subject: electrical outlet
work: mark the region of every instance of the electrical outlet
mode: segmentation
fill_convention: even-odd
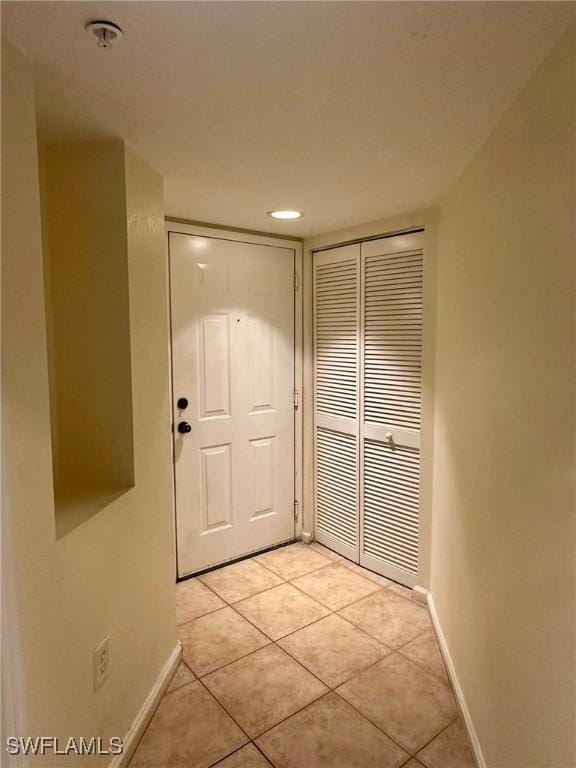
[[[93,683],[95,691],[99,689],[108,677],[110,661],[110,639],[107,635],[93,651]]]

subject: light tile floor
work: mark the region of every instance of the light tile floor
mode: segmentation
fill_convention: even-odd
[[[457,710],[426,608],[410,600],[410,591],[353,564],[317,544],[307,545],[297,543],[178,584],[177,589],[177,616],[184,657],[130,763],[131,768],[398,768],[474,768],[474,763]]]

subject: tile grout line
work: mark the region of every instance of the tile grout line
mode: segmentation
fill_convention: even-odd
[[[332,691],[336,692],[336,688],[351,680],[356,675],[362,673],[387,658],[394,651],[387,646],[379,641],[374,641],[379,643],[387,652],[387,653],[376,661],[359,670],[355,671],[350,677],[334,686],[331,685],[321,678],[288,650],[279,645],[280,649],[285,652],[307,671],[319,680]],[[353,625],[352,626],[363,634],[367,634],[361,630]],[[376,640],[370,636],[366,635],[370,640]],[[288,635],[278,640],[283,640],[290,635]],[[293,634],[302,630],[296,630]],[[330,615],[337,615],[339,614],[333,613]],[[313,622],[310,626],[318,622]],[[305,629],[308,627],[304,627],[301,629]],[[279,644],[277,640],[275,644]]]
[[[319,701],[332,692],[328,689],[305,704],[299,707],[288,715],[280,720],[276,723],[255,736],[254,741],[260,738],[275,728]]]
[[[312,599],[324,606],[335,612],[355,603],[373,594],[382,589],[388,589],[396,586],[402,586],[392,581],[382,585],[370,578],[357,573],[355,569],[365,570],[371,574],[374,572],[369,571],[358,564],[341,557],[340,560],[332,560],[328,557],[319,553],[317,553],[329,561],[327,564],[313,570],[298,575],[291,578],[287,578],[277,573],[263,563],[258,559],[261,555],[256,554],[242,562],[255,562],[265,568],[268,572],[281,579],[283,583],[288,583],[298,589]],[[316,573],[321,570],[335,564],[339,564],[347,568],[360,577],[369,582],[375,584],[378,588],[371,593],[355,600],[348,604],[337,609],[333,609],[310,595],[293,583],[296,579]],[[250,598],[279,586],[282,586],[280,584],[272,586],[257,592],[244,598],[231,602],[218,593],[214,588],[204,582],[201,577],[194,577],[199,581],[217,597],[231,607],[236,603]],[[414,602],[410,596],[407,596],[394,592],[397,596],[409,601]],[[234,562],[231,566],[223,566],[221,570],[239,564]],[[215,609],[214,611],[210,611],[202,615],[206,615],[221,609]],[[294,546],[294,544],[286,546],[286,550],[290,546]],[[375,576],[379,576],[379,574],[374,574]],[[181,622],[185,624],[189,622]]]
[[[419,749],[417,753],[415,753],[414,757],[417,757],[418,754],[427,747],[443,733],[454,724],[454,723],[460,719],[460,715],[459,712],[453,720],[452,720],[437,733],[425,744],[421,747]],[[425,765],[425,764],[420,758],[416,758],[421,762]]]
[[[250,599],[250,597],[254,597],[260,594],[264,594],[265,592],[273,590],[282,585],[277,585],[274,587],[270,587],[247,598],[243,598],[243,600],[236,601],[236,603],[228,603],[219,595],[207,585],[204,585],[217,596],[227,604],[223,607],[228,607],[235,611],[240,617],[246,621],[266,638],[269,642],[265,645],[243,654],[237,658],[230,661],[208,672],[203,675],[199,675],[192,667],[190,663],[186,662],[187,665],[191,670],[198,680],[211,674],[230,665],[237,661],[239,661],[266,647],[271,644],[277,644],[279,640],[285,639],[285,638],[298,632],[305,628],[314,624],[331,615],[338,615],[353,626],[359,631],[365,634],[369,637],[382,645],[391,652],[396,652],[406,645],[419,637],[424,634],[428,630],[424,630],[413,638],[412,638],[397,649],[392,648],[384,643],[380,640],[356,625],[355,624],[339,614],[338,611],[342,610],[351,606],[367,597],[370,597],[371,595],[365,596],[335,611],[320,603],[316,601],[320,606],[325,607],[329,610],[329,613],[324,616],[318,618],[313,621],[298,628],[275,640],[265,633],[262,629],[252,622],[249,618],[245,616],[239,611],[235,608],[235,604],[241,602],[245,599]],[[202,615],[209,615],[215,613],[220,610],[224,608],[220,608]],[[313,600],[315,600],[301,590],[298,590],[303,594]],[[386,589],[386,587],[381,588],[371,593],[372,595],[376,593],[382,589]],[[200,616],[193,619],[189,621],[195,621],[195,620],[204,617]],[[284,584],[290,584],[291,582],[287,581],[283,581]],[[298,662],[302,666],[308,671],[310,671],[302,664]],[[321,568],[315,570],[312,573],[319,571]],[[286,651],[280,646],[278,646],[280,649]],[[384,657],[378,661],[380,661],[387,657]],[[367,669],[374,665],[371,665],[365,669]],[[297,589],[296,585],[292,585]],[[411,661],[410,658],[406,660]],[[307,573],[302,575],[308,575]],[[298,576],[293,578],[299,578]],[[323,566],[323,568],[328,566]],[[189,623],[191,622],[184,622]]]
[[[247,747],[248,746],[253,746],[256,750],[272,768],[276,768],[276,764],[268,757],[265,754],[255,742],[253,739],[246,744],[240,747],[214,763],[212,763],[206,768],[216,768],[231,757]]]
[[[205,688],[237,726],[242,730],[251,743],[255,743],[256,739],[260,738],[270,731],[288,720],[295,715],[301,712],[313,704],[317,702],[332,692],[329,688],[325,691],[284,717],[280,720],[253,737],[251,737],[232,715],[221,703],[217,697],[203,684]],[[265,755],[266,759],[271,760]],[[258,745],[254,745],[258,748]]]
[[[369,634],[367,631],[351,622],[347,617],[341,615],[339,611],[335,611],[334,614],[351,626],[351,627],[365,636],[369,639],[377,643],[383,647],[389,652],[393,652],[394,648],[393,650],[389,645]]]
[[[261,748],[254,742],[255,741],[251,742],[254,746],[267,762],[269,762],[272,767],[276,768],[276,764],[273,762],[271,758],[267,756]]]
[[[241,600],[236,603],[227,605],[238,613],[238,614],[264,635],[269,638],[272,643],[276,643],[326,618],[331,615],[337,615],[363,634],[382,645],[391,651],[395,650],[383,642],[352,622],[348,619],[340,614],[339,612],[375,594],[385,588],[379,588],[368,595],[359,598],[337,609],[333,609],[309,595],[295,585],[287,581],[284,583],[295,587],[299,591],[306,597],[317,603],[320,607],[328,609],[329,613],[314,620],[276,639],[271,638],[249,618],[236,609],[236,604],[243,601]],[[415,640],[427,631],[427,629],[416,635],[400,647],[404,647],[406,644]],[[251,596],[253,597],[263,594],[267,591],[274,589],[282,585],[278,585]]]
[[[317,675],[313,671],[309,669],[292,654],[289,650],[285,649],[280,646],[276,646],[285,653],[296,663],[328,689],[328,692],[334,690],[331,686],[324,681]]]
[[[315,678],[328,689],[327,691],[283,718],[269,728],[257,735],[252,739],[234,718],[230,712],[223,706],[218,698],[207,687],[200,678],[198,679],[232,719],[253,742],[289,719],[295,715],[309,707],[331,693],[335,693],[339,698],[353,709],[363,718],[369,722],[382,733],[405,752],[409,755],[409,759],[416,756],[417,753],[413,753],[405,746],[399,742],[379,725],[369,718],[366,714],[362,712],[353,704],[346,699],[338,692],[337,688],[352,679],[354,675],[352,677],[335,687],[332,687],[326,683],[313,672],[306,667],[288,651],[280,646],[274,641],[270,642],[283,651],[307,672]],[[424,745],[417,750],[420,751],[432,741],[454,722],[458,716],[439,731]],[[362,673],[389,657],[394,651],[390,648],[390,653],[381,659],[370,665],[357,674]],[[240,658],[244,658],[258,651],[254,651],[248,654]],[[223,669],[225,667],[235,662],[230,662],[219,669]],[[264,756],[268,759],[267,755],[264,752]]]
[[[276,586],[259,593],[257,593],[245,599],[248,600],[259,595],[263,594],[268,591],[271,591],[285,585],[291,586],[298,590],[299,592],[322,608],[325,608],[333,612],[333,610],[327,606],[306,593],[291,582],[286,581],[281,585],[276,585]],[[240,600],[230,606],[234,607],[237,603],[244,602],[244,600]]]
[[[270,640],[271,643],[276,643],[280,639],[289,635],[286,635],[276,639],[271,638],[266,632],[255,624],[249,617],[245,616],[238,610],[234,606],[230,606],[239,616],[249,623],[266,637]],[[323,618],[327,616],[322,616],[309,623],[315,623]],[[292,634],[291,632],[287,634]],[[301,629],[302,627],[298,628]],[[298,630],[293,631],[299,631]]]
[[[265,645],[248,652],[200,676],[196,673],[187,662],[187,665],[196,677],[196,680],[200,681],[212,674],[228,667],[237,662],[247,658],[273,645],[285,653],[307,672],[317,679],[330,690],[335,690],[339,686],[350,680],[355,674],[359,674],[377,664],[395,652],[395,650],[365,633],[364,631],[352,624],[351,625],[355,629],[381,645],[387,652],[383,657],[359,671],[354,673],[351,677],[334,687],[331,686],[320,678],[302,662],[286,649],[279,645],[279,641],[283,640],[313,625],[318,623],[331,615],[339,615],[332,611],[331,613],[313,621],[275,640],[271,639],[254,624],[251,625],[262,633],[269,641]],[[240,618],[245,618],[239,612]],[[346,621],[343,617],[339,617]]]
[[[408,760],[401,764],[400,767],[405,766],[412,758],[416,758],[417,754],[448,728],[458,719],[458,715],[449,723],[441,729],[427,742],[414,753],[398,741],[353,704],[343,697],[336,689],[329,686],[314,674],[305,668],[308,672],[323,684],[328,690],[292,712],[265,730],[253,737],[251,737],[210,689],[206,686],[200,677],[176,690],[181,690],[182,687],[186,687],[197,682],[200,683],[210,696],[240,730],[246,737],[248,741],[236,749],[223,756],[213,763],[209,764],[208,768],[214,768],[221,762],[242,749],[249,744],[253,744],[258,751],[274,766],[273,760],[262,750],[255,741],[265,735],[296,715],[313,705],[317,703],[332,693],[338,696],[342,701],[353,709],[357,714],[368,722],[380,732],[388,738],[408,755]],[[148,726],[139,743],[141,742],[149,726]],[[287,652],[290,657],[292,655]],[[243,658],[252,654],[248,654]]]
[[[360,714],[364,716],[368,720],[376,727],[384,733],[413,757],[418,753],[411,753],[408,748],[404,746],[399,742],[380,726],[369,718],[366,714],[361,712],[357,707],[340,694],[337,689],[353,679],[354,675],[343,683],[333,689],[335,693]],[[384,657],[357,673],[358,675],[363,674],[370,669],[374,667],[381,662],[389,660],[392,655],[399,652],[393,649],[389,649],[392,651]],[[456,717],[443,727],[424,745],[417,750],[420,751],[451,725],[460,717],[458,713]],[[415,664],[420,669],[423,671],[422,668]],[[410,662],[411,660],[402,657]],[[432,679],[436,682],[436,677]]]
[[[206,588],[208,589],[220,599],[224,601],[227,605],[231,606],[234,605],[221,595],[218,594],[215,589],[208,584],[204,583],[204,581],[201,581],[200,577],[197,577]],[[249,595],[245,598],[236,601],[234,602],[239,602],[244,599],[248,599],[253,596],[269,590],[275,587],[280,586],[280,584],[276,584],[271,587],[268,587],[260,591],[255,592],[253,595]],[[259,562],[255,559],[256,555],[251,558],[249,558],[241,562]],[[277,574],[272,574],[279,578],[280,578],[283,583],[287,583],[285,579]],[[266,569],[268,573],[274,573],[268,569]],[[237,565],[237,563],[232,565]]]
[[[287,582],[311,599],[335,613],[368,597],[375,594],[379,591],[386,588],[386,587],[379,586],[367,579],[363,579],[370,583],[375,584],[376,588],[371,592],[365,595],[337,608],[333,608],[320,600],[319,598],[314,597],[307,592],[293,581]],[[318,572],[316,570],[310,574],[303,574],[304,577]],[[295,577],[295,580],[302,577]]]
[[[326,564],[305,572],[291,578],[300,578],[298,577],[310,574],[308,573],[313,573],[326,567],[334,562],[329,558],[317,552],[315,553],[327,560],[327,564]],[[269,571],[282,578],[286,581],[290,581],[287,579],[276,572],[274,570],[258,559],[259,556],[255,556],[257,560],[257,562]],[[290,545],[284,549],[288,549],[291,546],[296,546],[298,542]],[[274,551],[268,554],[273,554],[275,550]],[[302,544],[302,546],[308,546],[303,544]]]
[[[213,762],[208,764],[207,768],[215,768],[226,760],[239,752],[251,743],[251,741],[235,749],[229,753]]]
[[[269,641],[265,645],[248,652],[202,675],[198,675],[193,669],[188,662],[183,659],[183,662],[195,676],[195,679],[164,695],[167,696],[194,682],[202,682],[204,686],[220,704],[219,700],[203,682],[206,677],[230,666],[235,663],[245,659],[273,645],[277,647],[281,651],[285,653],[306,672],[315,678],[326,687],[328,688],[328,692],[332,691],[338,694],[337,688],[352,680],[357,675],[362,674],[376,665],[392,656],[394,654],[398,654],[399,650],[390,647],[365,632],[360,628],[350,623],[352,627],[364,634],[369,638],[380,644],[387,652],[386,654],[374,662],[363,668],[354,672],[352,675],[336,685],[337,686],[332,686],[321,678],[288,650],[279,645],[279,641],[291,636],[292,635],[317,623],[328,617],[329,616],[324,616],[288,634],[283,636],[277,640],[273,640],[262,632]],[[417,667],[422,671],[429,675],[433,674],[420,665],[402,655],[402,658]],[[384,731],[374,723],[372,723],[388,736],[390,735]],[[436,676],[432,675],[432,677],[435,682],[439,682]],[[335,611],[328,615],[338,615]],[[343,696],[339,696],[345,701],[350,704]],[[443,730],[455,721],[451,721]],[[262,631],[254,625],[253,625],[258,631]],[[346,621],[348,621],[343,617],[339,617]],[[358,710],[357,710],[360,714],[364,714]],[[437,733],[431,740],[436,737]],[[240,613],[239,615],[244,618]],[[230,713],[226,712],[231,716]]]
[[[418,766],[422,766],[422,768],[427,768],[427,766],[425,766],[414,756],[410,756],[406,762],[402,763],[402,765],[398,768],[407,768],[407,767],[411,761],[416,761],[416,762]]]
[[[437,674],[427,667],[424,664],[409,657],[403,653],[403,649],[408,645],[422,637],[426,633],[423,632],[399,648],[397,652],[401,654],[403,658],[409,661],[420,668],[423,671],[433,676],[434,679],[441,682],[453,693],[447,673],[446,673],[444,678]]]
[[[163,698],[198,680],[197,676],[195,674],[188,664],[185,662],[183,657],[181,657],[180,662],[173,675],[164,694]],[[193,679],[176,687],[169,691],[172,682],[178,673],[180,665],[184,665],[193,677]]]
[[[323,607],[335,613],[377,593],[377,592],[389,588],[386,586],[378,586],[375,590],[368,594],[356,599],[351,602],[337,608],[332,608],[325,603],[306,592],[299,586],[291,581],[278,577],[282,579],[282,583],[271,586],[234,601],[230,602],[207,584],[201,582],[203,586],[219,599],[223,601],[225,605],[212,609],[201,614],[177,623],[178,628],[198,619],[217,612],[225,607],[229,607],[233,608],[236,604],[260,595],[284,585],[288,584],[298,590],[307,597]],[[315,573],[328,566],[324,566],[314,571],[294,577],[294,580]],[[370,581],[368,578],[364,580]]]
[[[182,622],[177,623],[177,628],[196,620],[212,614],[217,612],[225,607],[228,607],[228,603],[215,609],[212,609],[204,613]]]
[[[340,555],[337,559],[324,554],[316,549],[312,550],[327,560],[329,563],[291,578],[294,579],[314,573],[327,567],[327,565],[340,564],[356,573],[356,569],[364,571],[374,576],[384,579],[387,583],[378,585],[384,589],[398,587],[410,593],[411,589],[376,572],[365,568],[359,564]],[[300,539],[283,547],[263,553],[255,553],[249,557],[245,558],[245,561],[254,561],[276,576],[280,578],[285,582],[289,582],[292,580],[279,574],[259,559],[276,552],[286,550],[299,544],[304,547],[307,546]],[[395,592],[399,597],[414,602],[411,595],[404,595],[400,592]],[[359,575],[363,578],[375,584],[379,583],[368,576]],[[221,570],[239,563],[232,563],[227,565],[222,565],[221,568],[215,570]],[[200,580],[202,577],[194,577]],[[219,598],[223,598],[215,592]]]
[[[277,727],[287,720],[323,698],[331,693],[335,693],[343,701],[353,708],[358,714],[369,722],[388,738],[389,738],[406,753],[412,756],[410,752],[401,745],[387,733],[381,728],[373,722],[349,702],[337,692],[336,687],[334,688],[327,684],[313,672],[307,668],[304,664],[297,659],[287,650],[278,645],[278,641],[270,638],[270,642],[267,645],[243,655],[243,656],[228,663],[219,667],[211,672],[207,673],[202,677],[206,677],[210,674],[231,665],[237,661],[244,659],[253,654],[264,648],[269,647],[270,644],[274,645],[289,656],[293,661],[305,671],[312,676],[328,689],[327,691],[298,709],[293,712],[289,715],[279,721],[272,726],[256,736],[255,736],[253,740],[251,738],[252,743],[255,743],[255,739],[259,738],[273,729]],[[216,696],[216,695],[211,692],[203,682],[202,678],[198,677],[198,681],[202,683],[204,687],[212,696],[222,707],[231,718],[241,729],[246,735],[250,740],[250,737],[244,730],[237,722],[233,717],[229,711],[224,707]],[[301,627],[293,632],[278,639],[279,640],[283,639],[307,627],[320,621],[330,615],[339,615],[334,611],[330,609],[330,613],[325,616],[318,619],[308,624]],[[380,643],[383,647],[390,652],[382,658],[377,660],[374,664],[370,665],[360,672],[365,671],[386,658],[391,655],[394,651],[384,644]],[[245,617],[238,611],[235,611],[238,615],[245,619],[263,634],[267,637],[269,637]],[[227,605],[234,610],[236,610],[233,605],[229,604]],[[368,634],[363,632],[359,627],[354,627],[364,634]],[[268,759],[267,755],[263,753],[265,758]],[[339,684],[342,685],[349,680]],[[355,626],[350,621],[351,626]],[[359,598],[358,603],[359,600],[365,598]],[[370,634],[366,636],[371,637]],[[355,676],[352,675],[350,679]],[[257,744],[254,745],[258,748]],[[268,589],[263,591],[269,591]],[[371,594],[374,594],[377,590]],[[261,592],[256,594],[262,594]],[[378,641],[374,638],[370,638]],[[342,618],[346,621],[343,616]]]
[[[196,680],[185,685],[189,685],[193,682],[200,682],[202,686],[239,728],[249,741],[268,761],[272,762],[256,743],[255,739],[260,738],[289,719],[331,693],[335,693],[340,699],[350,706],[362,717],[369,722],[394,743],[409,755],[408,762],[420,752],[458,720],[459,714],[446,725],[414,753],[405,747],[347,700],[336,689],[353,679],[355,675],[363,673],[372,667],[389,657],[394,653],[400,654],[402,658],[430,676],[435,682],[439,681],[435,674],[418,662],[414,661],[401,653],[401,649],[424,635],[429,630],[427,628],[397,648],[391,648],[384,643],[350,621],[345,617],[340,615],[339,611],[349,607],[382,590],[394,586],[394,584],[379,585],[375,582],[359,574],[360,577],[378,586],[378,588],[368,595],[363,596],[340,608],[334,609],[311,596],[288,579],[268,568],[254,556],[254,559],[268,571],[282,580],[282,584],[275,585],[236,601],[238,603],[269,591],[285,584],[289,584],[297,589],[304,595],[329,611],[329,613],[284,635],[276,640],[272,639],[248,618],[235,608],[235,603],[230,603],[208,585],[200,582],[226,604],[224,607],[230,607],[238,615],[245,620],[259,632],[269,641],[263,646],[241,656],[201,676],[197,676],[190,664],[183,659],[184,663],[196,676]],[[208,688],[202,680],[207,676],[270,646],[274,645],[289,656],[294,662],[328,689],[326,692],[304,705],[256,736],[252,739],[213,693]],[[319,622],[332,615],[337,615],[357,630],[379,644],[388,651],[386,655],[367,667],[353,674],[346,680],[333,687],[326,683],[287,650],[278,644],[278,642]],[[293,577],[293,580],[316,573],[331,565],[340,563],[344,567],[348,567],[342,561],[332,560],[321,554],[329,561],[327,564],[308,572]],[[211,766],[215,765],[246,746],[245,744],[222,758]],[[412,602],[411,597],[394,592],[400,598]],[[219,608],[202,615],[209,615],[223,609]],[[360,568],[358,564],[350,563]],[[180,686],[179,690],[184,686]]]
[[[276,643],[265,636],[268,641],[266,644],[258,648],[256,648],[248,652],[209,671],[200,676],[197,677],[198,680],[202,680],[210,675],[220,671],[239,661],[243,660],[256,653]]]
[[[235,604],[227,603],[225,607],[229,607],[233,610],[242,618],[246,621],[265,637],[269,642],[265,645],[248,652],[239,657],[228,662],[208,672],[203,675],[199,675],[192,667],[190,663],[186,662],[185,661],[186,665],[192,672],[198,680],[211,674],[230,665],[255,653],[271,644],[275,644],[283,651],[289,653],[286,649],[282,648],[282,646],[278,645],[278,641],[282,640],[310,626],[314,624],[331,615],[337,615],[341,618],[346,621],[357,630],[368,637],[381,645],[389,652],[383,657],[373,664],[370,665],[363,670],[361,670],[362,672],[378,663],[388,656],[392,653],[396,652],[397,653],[408,644],[412,642],[422,636],[428,629],[424,630],[413,638],[408,641],[397,648],[393,648],[388,645],[356,625],[345,617],[340,615],[338,611],[351,606],[365,598],[363,597],[337,610],[336,611],[323,604],[319,603],[318,604],[330,611],[326,616],[323,616],[300,627],[276,639],[272,638],[268,635],[259,627],[255,624],[247,617],[235,608]],[[402,654],[403,658],[419,667],[423,671],[427,672],[429,674],[433,674],[421,665],[413,661]],[[290,654],[289,655],[307,671],[313,674],[315,674],[297,659]],[[282,585],[276,585],[276,587],[271,587],[263,591],[249,597],[254,597],[259,594],[263,594],[267,591],[274,589]],[[211,611],[203,615],[208,615],[224,609],[220,608],[215,611]],[[300,590],[303,594],[312,599],[310,596]],[[341,685],[345,683],[343,682],[348,682],[349,678],[346,680],[339,684]],[[375,590],[372,594],[377,594],[375,593],[380,590]],[[432,676],[434,680],[437,680],[436,676]],[[290,582],[285,581],[284,584],[289,584]],[[238,600],[240,601],[235,602],[242,602],[242,600]],[[201,616],[196,618],[202,618]],[[219,595],[216,596],[220,597]],[[244,598],[249,599],[251,598]]]
[[[220,701],[204,683],[200,678],[198,681],[202,686],[207,693],[226,714],[232,721],[240,730],[248,740],[245,744],[241,745],[238,749],[242,748],[244,746],[252,740],[248,733],[245,730],[237,721]],[[230,753],[229,753],[223,757],[228,757]]]
[[[268,729],[257,735],[251,742],[264,756],[272,765],[274,765],[272,760],[260,749],[255,740],[260,738],[276,728],[297,714],[317,703],[332,693],[336,694],[343,702],[352,708],[355,712],[372,725],[381,733],[391,740],[392,742],[408,755],[408,759],[400,764],[399,768],[403,768],[410,760],[415,759],[419,762],[421,762],[417,755],[426,747],[459,719],[459,714],[445,726],[444,726],[428,741],[414,753],[410,751],[407,747],[403,745],[361,711],[353,704],[346,699],[335,689],[328,686],[329,690],[323,694],[279,721]]]
[[[195,676],[197,681],[236,662],[246,658],[251,655],[267,647],[272,644],[277,645],[277,641],[271,638],[259,627],[255,624],[247,617],[240,613],[234,606],[234,604],[227,604],[225,607],[232,609],[237,615],[248,623],[262,635],[268,642],[263,646],[254,649],[201,675],[195,671],[190,663],[186,661],[185,663]],[[320,617],[309,624],[300,627],[292,632],[277,639],[283,639],[296,632],[333,614],[332,610],[330,613],[325,616]],[[218,611],[210,611],[207,616]],[[280,650],[285,651],[279,645]],[[223,608],[219,608],[218,610],[223,610]],[[271,590],[263,590],[265,592]],[[264,594],[262,592],[256,594]],[[201,616],[196,618],[203,618]],[[269,589],[275,589],[273,587]],[[185,660],[183,655],[183,660]]]
[[[253,654],[265,648],[274,643],[274,641],[259,628],[245,617],[231,605],[225,606],[229,608],[238,616],[243,619],[259,632],[267,642],[261,646],[245,653],[238,657],[207,672],[200,676],[197,675],[198,679],[206,677],[211,674]]]
[[[347,704],[382,733],[405,752],[409,755],[409,759],[415,756],[416,753],[414,753],[387,732],[367,715],[359,710],[356,706],[345,698],[335,688],[334,692],[341,700]]]
[[[411,638],[397,647],[393,647],[371,634],[368,630],[361,627],[357,625],[352,621],[346,617],[340,614],[340,610],[345,610],[340,608],[339,611],[333,612],[340,616],[351,624],[358,629],[362,631],[370,637],[378,642],[391,649],[392,651],[399,652],[401,648],[403,648],[410,643],[420,638],[424,633],[428,631],[427,629],[423,630],[415,635]],[[347,608],[351,606],[345,606]]]
[[[302,712],[311,706],[317,703],[333,692],[330,688],[324,692],[304,705],[295,710],[290,714],[280,720],[276,723],[254,737],[254,742],[284,723],[296,715]],[[266,758],[271,762],[270,758],[263,752]]]
[[[261,634],[268,642],[263,646],[256,648],[199,676],[192,667],[190,663],[186,662],[186,664],[195,676],[197,680],[201,680],[211,674],[227,667],[272,645],[276,645],[280,650],[286,652],[282,647],[278,645],[278,641],[283,639],[334,614],[333,611],[315,620],[284,635],[276,640],[271,638],[259,627],[248,618],[235,609],[234,604],[227,604],[228,607],[235,611],[237,615],[248,623]],[[298,662],[306,671],[310,671],[305,666]]]
[[[197,677],[195,679],[172,691],[164,693],[162,697],[159,701],[155,709],[139,739],[130,758],[130,760],[126,768],[130,768],[139,748],[143,742],[146,735],[151,727],[162,704],[167,697],[183,689],[200,681]]]
[[[286,582],[288,583],[306,597],[316,603],[320,606],[327,609],[332,613],[335,613],[334,609],[324,603],[316,598],[315,598],[306,592],[300,587],[292,582]],[[312,574],[303,574],[305,576]],[[297,579],[302,577],[294,577]],[[316,571],[311,573],[318,573]],[[322,570],[321,568],[317,570]]]

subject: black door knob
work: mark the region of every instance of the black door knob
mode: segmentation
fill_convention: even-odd
[[[187,408],[189,403],[188,399],[184,397],[182,397],[177,400],[177,405],[178,409],[183,410]]]
[[[190,424],[186,422],[182,421],[182,422],[178,423],[177,429],[180,434],[186,434],[191,432],[192,428]]]

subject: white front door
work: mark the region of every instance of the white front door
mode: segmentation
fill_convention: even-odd
[[[180,577],[294,538],[294,249],[171,232],[169,238],[172,331],[175,474],[178,572]]]

